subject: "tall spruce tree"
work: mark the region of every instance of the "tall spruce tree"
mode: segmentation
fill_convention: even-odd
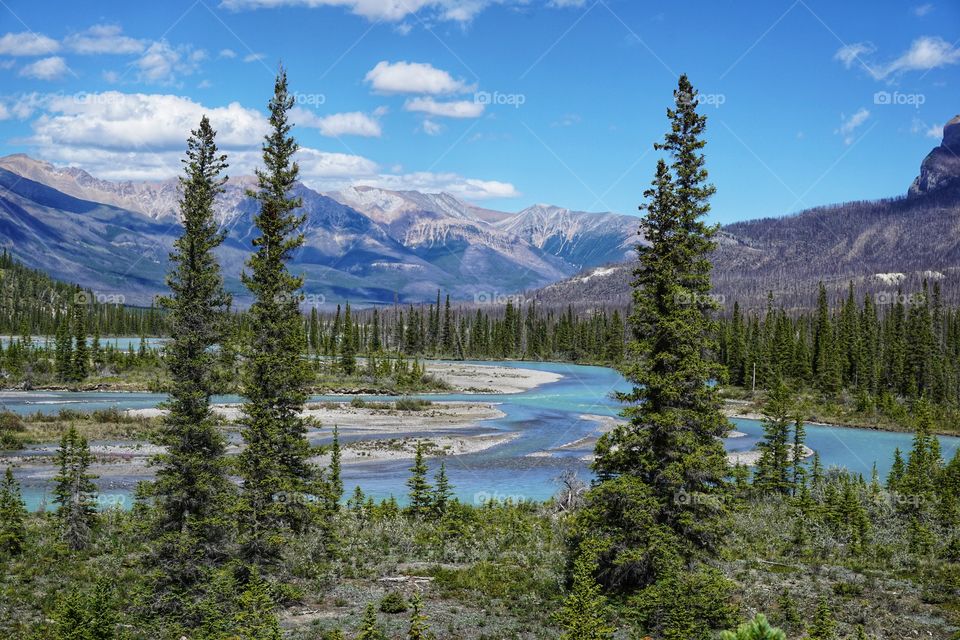
[[[223,541],[229,525],[225,519],[231,487],[225,471],[225,443],[209,405],[216,386],[217,354],[210,348],[225,341],[226,315],[230,300],[223,287],[223,281],[214,250],[223,242],[224,234],[218,230],[213,211],[214,201],[225,183],[226,156],[219,153],[215,141],[216,133],[205,115],[187,140],[185,175],[179,179],[182,193],[179,203],[184,230],[170,256],[172,268],[166,279],[171,293],[160,302],[167,311],[171,337],[165,348],[165,360],[171,375],[169,411],[153,440],[166,451],[152,460],[158,467],[155,481],[146,489],[154,504],[153,534],[155,543],[149,558],[157,583],[157,604],[168,613],[182,610],[181,597],[192,598],[191,589],[204,579],[205,572],[224,558]]]
[[[70,376],[72,380],[79,382],[84,380],[87,376],[89,371],[89,351],[87,343],[87,305],[91,299],[77,285],[71,310],[71,325],[74,341],[74,345],[71,358]]]
[[[791,461],[790,436],[792,401],[791,394],[785,383],[779,381],[770,392],[763,410],[763,440],[758,444],[761,454],[757,467],[755,485],[760,492],[788,494],[792,486],[790,474]]]
[[[23,502],[19,485],[13,476],[11,467],[8,466],[5,470],[3,479],[0,483],[0,554],[14,555],[22,552],[26,539],[26,530],[25,523],[27,515],[26,508]]]
[[[56,514],[60,525],[62,539],[74,550],[80,550],[86,547],[89,542],[96,515],[96,487],[93,482],[96,477],[88,472],[92,459],[86,439],[78,434],[75,427],[71,426],[61,439],[55,458],[58,472],[54,479],[53,502],[58,505]]]
[[[410,469],[411,475],[407,482],[409,490],[409,502],[408,511],[412,516],[425,518],[430,516],[432,504],[431,487],[427,479],[428,468],[425,459],[425,452],[426,446],[423,440],[417,440],[414,463]]]
[[[728,469],[721,438],[730,429],[711,381],[721,376],[721,368],[710,360],[715,344],[714,302],[711,291],[709,254],[713,251],[716,228],[703,222],[714,187],[708,184],[703,154],[705,117],[697,113],[697,93],[684,75],[674,93],[675,106],[667,111],[672,128],[655,148],[667,151],[672,164],[660,159],[652,186],[646,192],[642,228],[649,245],[639,245],[639,265],[635,272],[630,356],[623,368],[634,389],[619,398],[630,405],[623,413],[630,421],[601,438],[597,446],[595,468],[601,481],[588,495],[588,505],[581,518],[585,537],[598,537],[607,549],[600,555],[598,578],[608,587],[623,590],[645,586],[717,546],[724,532],[725,507],[721,498]]]
[[[253,241],[255,252],[247,263],[252,273],[243,275],[243,281],[255,298],[249,312],[252,337],[248,346],[242,380],[244,439],[247,446],[239,456],[241,483],[241,540],[245,557],[256,562],[267,562],[279,555],[286,530],[301,531],[308,526],[312,511],[303,495],[316,492],[316,473],[309,461],[312,450],[305,436],[308,424],[300,414],[307,396],[305,390],[310,374],[307,360],[302,357],[304,330],[300,312],[302,278],[291,274],[286,265],[304,241],[299,229],[306,218],[293,212],[301,206],[301,199],[292,195],[300,168],[292,158],[299,147],[290,134],[289,110],[294,106],[294,98],[288,91],[286,72],[281,67],[269,105],[269,130],[262,149],[265,168],[256,170],[258,188],[247,193],[260,204],[254,221],[259,234]]]

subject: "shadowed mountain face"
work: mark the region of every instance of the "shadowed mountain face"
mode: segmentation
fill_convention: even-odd
[[[460,299],[490,298],[540,286],[568,277],[581,269],[625,257],[636,234],[637,218],[612,214],[589,214],[548,206],[531,225],[530,209],[516,214],[482,209],[445,194],[391,191],[359,186],[326,196],[301,184],[295,189],[303,204],[305,245],[295,255],[293,270],[305,276],[304,290],[310,304],[420,302],[434,299],[439,288]],[[67,281],[81,283],[104,295],[121,296],[129,303],[146,303],[163,289],[172,241],[180,234],[178,181],[144,182],[111,182],[95,178],[81,169],[55,166],[19,154],[0,158],[0,244],[25,264]],[[247,297],[239,278],[256,232],[253,222],[258,205],[245,192],[256,185],[252,177],[232,178],[215,206],[216,219],[229,233],[219,252],[228,286],[242,305]]]
[[[740,222],[725,226],[718,237],[718,247],[713,257],[715,290],[731,305],[734,299],[749,306],[765,307],[768,292],[773,292],[777,306],[808,306],[814,303],[819,280],[843,293],[852,281],[861,293],[875,294],[878,300],[896,299],[898,287],[905,292],[917,291],[926,282],[940,281],[947,301],[960,302],[960,115],[945,126],[943,143],[928,154],[907,196],[876,201],[862,201],[814,208],[791,216]],[[536,299],[549,304],[564,304],[572,299],[588,305],[629,303],[633,263],[607,265],[588,270],[569,279],[546,287],[533,294]]]

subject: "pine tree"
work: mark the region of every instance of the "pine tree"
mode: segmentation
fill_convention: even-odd
[[[791,452],[792,480],[793,492],[796,496],[797,489],[805,475],[805,470],[803,466],[803,454],[805,446],[806,436],[805,424],[803,418],[798,414],[794,420],[793,444]]]
[[[62,438],[54,460],[59,470],[54,479],[53,502],[58,505],[57,516],[60,524],[62,537],[72,550],[81,550],[88,544],[96,514],[96,487],[92,481],[97,477],[87,473],[92,459],[86,439],[78,434],[73,425]]]
[[[445,462],[441,462],[440,467],[435,477],[435,485],[432,497],[432,508],[436,517],[441,518],[445,515],[450,504],[453,494],[445,468]]]
[[[71,373],[70,378],[74,381],[83,381],[89,373],[89,351],[87,343],[87,331],[86,327],[87,311],[86,304],[88,298],[77,285],[71,312],[71,319],[74,342],[71,363]]]
[[[340,367],[346,375],[353,375],[356,370],[356,347],[353,323],[351,313],[351,307],[349,303],[345,305],[343,328],[343,336],[340,345]]]
[[[19,554],[23,550],[26,540],[26,530],[25,523],[27,516],[27,512],[21,496],[20,487],[12,473],[12,469],[8,466],[5,470],[3,481],[0,485],[0,554],[11,555]]]
[[[338,427],[334,426],[328,477],[328,510],[335,511],[339,509],[339,503],[343,495],[344,488],[342,478],[341,460],[342,454],[339,439]]]
[[[368,603],[363,616],[356,640],[387,640],[387,636],[383,632],[378,624],[376,609],[373,603]]]
[[[407,635],[407,640],[428,640],[432,637],[429,632],[429,628],[426,623],[427,617],[422,613],[423,603],[421,595],[418,593],[411,598],[411,615]]]
[[[425,461],[425,454],[426,446],[424,441],[418,440],[416,445],[414,465],[409,469],[412,475],[407,482],[409,489],[409,501],[408,512],[415,517],[429,517],[432,503],[431,494],[431,488],[427,480],[428,467]]]
[[[237,609],[234,619],[234,629],[230,637],[240,640],[281,640],[283,635],[277,617],[273,612],[274,602],[269,591],[269,584],[254,570],[245,588],[238,598]]]
[[[787,640],[787,636],[782,630],[772,627],[766,618],[763,614],[758,614],[754,619],[739,626],[735,632],[731,631],[725,631],[720,633],[720,640]]]
[[[294,97],[288,93],[286,72],[281,69],[276,79],[273,97],[269,103],[270,129],[263,146],[263,159],[266,169],[257,171],[258,188],[248,193],[261,207],[253,219],[260,235],[253,240],[255,252],[247,261],[252,273],[243,275],[243,282],[255,297],[249,313],[252,336],[248,349],[243,376],[243,413],[245,449],[239,454],[239,470],[241,478],[241,540],[245,557],[256,562],[265,562],[276,558],[282,546],[285,530],[300,532],[308,527],[311,511],[303,498],[305,494],[316,494],[315,471],[309,461],[312,451],[306,437],[307,422],[300,414],[306,399],[305,389],[310,376],[307,360],[302,357],[303,329],[299,307],[302,278],[293,275],[286,269],[293,252],[303,244],[303,234],[298,232],[305,218],[292,212],[301,206],[300,198],[290,196],[300,170],[292,158],[299,147],[290,134],[289,110],[294,106]]]
[[[171,327],[171,338],[165,347],[165,360],[171,375],[169,410],[153,441],[166,450],[152,461],[159,466],[155,480],[146,490],[154,505],[153,533],[155,544],[148,561],[155,571],[160,603],[178,612],[184,603],[167,601],[166,596],[191,598],[190,589],[202,580],[206,570],[225,556],[222,547],[229,523],[224,518],[231,486],[225,472],[225,443],[209,404],[216,387],[216,355],[211,348],[224,342],[226,330],[225,315],[230,303],[214,252],[224,239],[212,212],[216,196],[223,191],[226,156],[218,153],[213,129],[205,115],[187,140],[186,175],[180,178],[182,193],[180,207],[184,233],[175,242],[170,258],[172,269],[166,280],[172,295],[161,300]]]
[[[609,538],[611,549],[602,557],[600,574],[606,586],[622,590],[649,585],[668,567],[675,568],[702,553],[715,551],[724,533],[724,502],[716,496],[722,492],[728,469],[721,438],[730,429],[711,381],[721,377],[721,368],[709,359],[715,346],[716,324],[711,318],[716,305],[710,294],[710,261],[716,228],[702,222],[715,188],[707,183],[703,157],[705,117],[697,113],[696,93],[686,76],[681,76],[675,95],[675,108],[667,110],[672,126],[659,148],[670,153],[672,164],[659,160],[653,186],[644,193],[647,200],[642,226],[649,245],[640,245],[631,322],[633,338],[630,350],[634,356],[623,368],[634,389],[619,398],[630,405],[623,413],[631,422],[602,437],[597,446],[595,469],[601,481],[590,493],[583,520],[590,523],[584,536]],[[623,519],[643,515],[644,525]]]
[[[73,354],[72,339],[70,333],[68,313],[64,312],[60,317],[57,328],[55,340],[55,367],[59,381],[68,381],[72,378],[73,360]]]
[[[825,598],[821,598],[816,609],[813,622],[808,630],[808,636],[809,640],[836,640],[836,624],[831,611]]]
[[[609,613],[607,601],[595,579],[594,574],[597,569],[597,545],[588,540],[581,543],[579,552],[574,562],[572,587],[569,594],[565,599],[561,610],[557,612],[556,619],[564,630],[560,640],[607,640],[613,637],[615,628],[608,623]]]
[[[791,488],[790,472],[790,451],[789,440],[791,421],[790,417],[793,403],[790,392],[781,380],[773,388],[770,392],[763,410],[764,414],[763,424],[764,436],[758,447],[761,452],[755,484],[761,492],[788,494]]]
[[[902,489],[900,486],[905,474],[905,465],[901,451],[898,446],[894,452],[894,458],[891,469],[887,478],[887,489],[892,492],[898,492]]]
[[[116,630],[118,619],[115,597],[106,579],[99,579],[90,594],[75,590],[66,595],[61,601],[55,613],[55,640],[111,640],[121,637]]]

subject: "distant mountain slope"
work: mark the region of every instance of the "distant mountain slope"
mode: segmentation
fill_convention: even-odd
[[[891,299],[899,286],[905,291],[915,291],[925,280],[939,280],[948,299],[960,304],[960,117],[952,119],[944,129],[944,141],[927,156],[907,196],[875,201],[862,201],[814,208],[790,216],[739,222],[723,227],[714,257],[714,289],[729,300],[762,306],[770,290],[776,295],[778,304],[808,306],[813,302],[819,280],[840,291],[852,280],[861,292],[890,294],[878,299]],[[544,303],[562,304],[573,299],[587,304],[628,304],[633,263],[592,268],[567,280],[551,284],[531,295]]]
[[[618,255],[634,233],[632,218],[568,212],[554,221],[555,228],[565,227],[562,242],[544,241],[518,222],[515,233],[503,224],[514,219],[525,222],[529,212],[514,214],[475,207],[450,195],[356,187],[326,196],[299,183],[295,192],[303,201],[305,245],[295,254],[294,269],[305,276],[305,290],[311,302],[333,305],[349,300],[355,303],[419,302],[433,299],[438,288],[448,291],[456,298],[471,299],[479,295],[505,294],[553,282]],[[25,263],[60,277],[68,276],[100,291],[123,294],[129,302],[145,303],[162,289],[172,241],[179,233],[177,181],[145,182],[112,182],[98,179],[78,168],[56,166],[19,154],[0,158],[5,190],[0,196],[0,244]],[[228,234],[219,252],[228,286],[242,304],[247,293],[238,281],[256,231],[252,221],[257,206],[244,192],[256,184],[251,176],[232,177],[215,206],[216,217]]]

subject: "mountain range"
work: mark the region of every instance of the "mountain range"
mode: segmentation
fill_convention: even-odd
[[[640,220],[636,217],[612,213],[588,213],[540,203],[514,213],[485,209],[448,195],[355,186],[325,194],[298,183],[294,193],[303,200],[305,244],[295,255],[292,271],[304,275],[307,303],[325,308],[347,301],[360,305],[432,301],[441,289],[456,299],[483,303],[520,293],[550,305],[627,305]],[[737,222],[721,228],[713,257],[715,290],[722,297],[761,307],[772,292],[782,306],[810,306],[820,281],[840,292],[852,281],[862,291],[887,294],[915,290],[925,281],[940,281],[949,300],[960,303],[960,165],[960,115],[945,125],[943,141],[924,158],[918,175],[904,196],[818,207],[784,217]],[[97,178],[77,167],[59,167],[19,154],[0,158],[0,244],[22,262],[61,280],[79,283],[108,298],[142,305],[163,290],[169,251],[179,231],[177,179],[157,182],[112,182]],[[228,234],[219,254],[229,289],[242,305],[247,297],[239,278],[250,251],[256,205],[245,193],[256,185],[253,176],[232,177],[216,204],[215,217]]]
[[[777,307],[809,307],[815,302],[820,281],[835,295],[844,295],[852,282],[860,295],[869,294],[882,303],[919,291],[924,283],[940,282],[945,301],[960,305],[960,115],[945,124],[942,142],[927,155],[905,195],[873,201],[858,201],[812,208],[785,217],[750,220],[723,226],[718,235],[716,249],[712,257],[714,290],[729,307],[734,299],[749,307],[766,307],[768,294],[773,294]],[[530,297],[545,304],[566,304],[573,299],[584,306],[629,304],[633,264],[621,263],[599,266],[531,293]]]
[[[541,204],[513,213],[482,209],[444,193],[432,194],[358,186],[325,195],[298,183],[294,191],[303,201],[305,245],[296,253],[291,269],[304,275],[307,302],[321,306],[350,301],[359,305],[432,300],[440,288],[458,299],[492,299],[552,283],[592,266],[625,259],[631,254],[639,221],[634,217],[611,213],[594,214]],[[78,168],[56,166],[19,154],[0,158],[0,244],[26,265],[43,270],[57,278],[80,283],[107,296],[121,296],[129,303],[144,303],[163,290],[168,254],[179,231],[177,179],[157,182],[113,182],[99,179]],[[242,302],[246,294],[238,279],[250,250],[256,204],[245,192],[256,185],[253,177],[231,178],[216,203],[215,216],[228,235],[219,253],[228,287]]]

